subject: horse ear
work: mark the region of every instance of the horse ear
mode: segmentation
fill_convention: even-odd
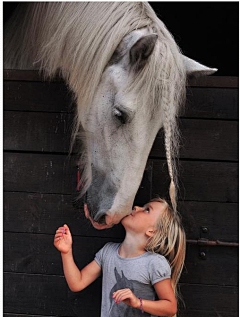
[[[187,75],[194,77],[198,77],[203,76],[210,75],[214,73],[219,69],[215,68],[210,68],[199,63],[183,55],[182,55]]]
[[[121,276],[120,275],[117,271],[116,266],[114,270],[116,280],[119,281],[121,280]]]
[[[158,38],[157,34],[152,34],[150,35],[144,36],[139,39],[131,48],[129,53],[130,61],[130,65],[134,67],[135,69],[139,70],[144,67],[149,57],[152,53],[156,43],[157,38]]]

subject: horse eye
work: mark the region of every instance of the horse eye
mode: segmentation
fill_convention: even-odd
[[[121,124],[125,124],[127,121],[127,117],[126,113],[116,108],[115,108],[113,112],[114,115],[117,120],[121,122]]]

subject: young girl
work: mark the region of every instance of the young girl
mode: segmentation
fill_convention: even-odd
[[[65,278],[71,291],[76,292],[83,290],[103,273],[102,298],[101,317],[164,316],[172,316],[176,314],[177,310],[177,291],[176,287],[184,264],[186,239],[179,215],[171,209],[167,202],[160,198],[155,198],[143,207],[135,206],[131,214],[123,218],[121,222],[127,232],[123,243],[107,243],[101,250],[96,253],[94,260],[80,271],[77,267],[73,259],[72,250],[72,237],[68,226],[59,227],[55,234],[54,245],[61,253]],[[84,206],[86,217],[90,219],[86,205]]]

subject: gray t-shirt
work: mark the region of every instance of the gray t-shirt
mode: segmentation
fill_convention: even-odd
[[[95,260],[102,269],[103,276],[102,287],[102,296],[101,317],[117,317],[154,316],[145,312],[142,314],[141,310],[133,308],[121,302],[117,305],[112,297],[114,292],[120,289],[129,288],[138,297],[149,300],[157,300],[158,298],[154,289],[153,285],[158,282],[171,277],[171,270],[168,262],[165,257],[158,254],[147,252],[139,256],[131,258],[124,258],[120,256],[118,251],[121,243],[107,243],[101,250],[96,253]]]

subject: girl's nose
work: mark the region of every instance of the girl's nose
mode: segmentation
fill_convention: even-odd
[[[136,206],[134,206],[132,214],[136,214],[138,212],[142,210],[142,207]]]

